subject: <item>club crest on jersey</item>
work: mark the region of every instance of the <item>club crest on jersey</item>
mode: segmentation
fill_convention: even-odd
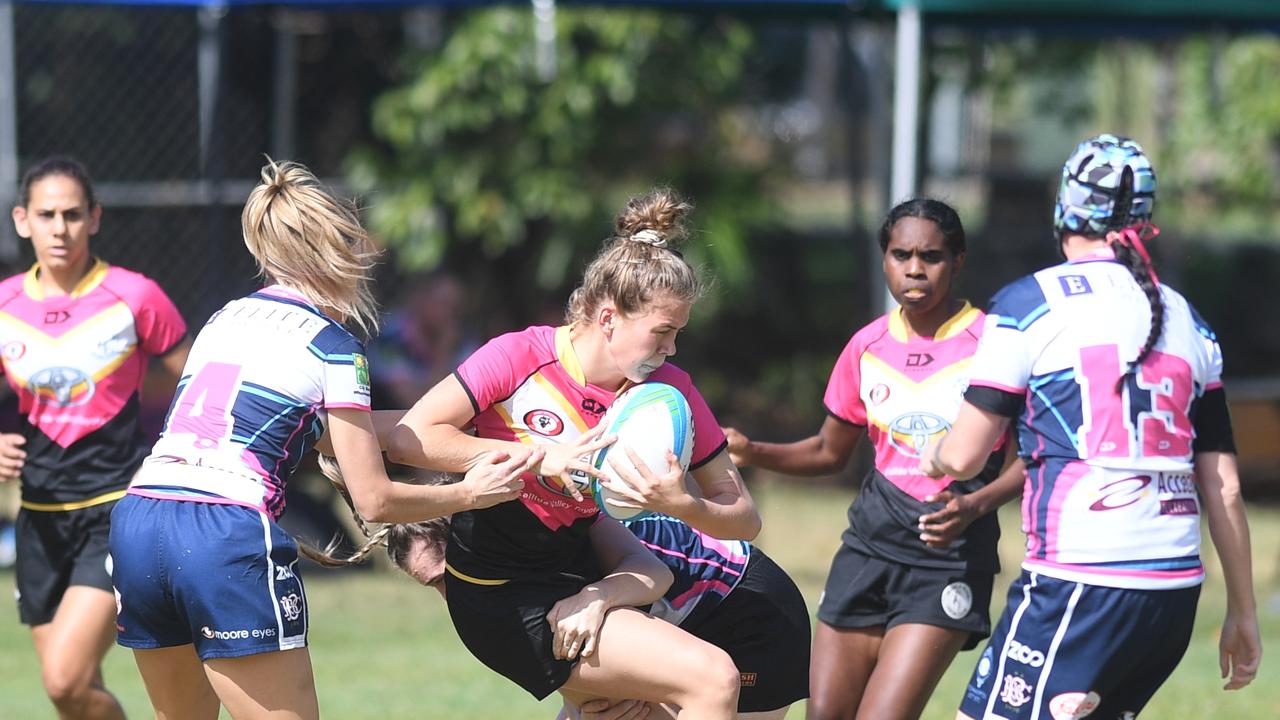
[[[930,441],[946,433],[950,428],[950,423],[935,414],[921,412],[902,414],[888,424],[890,444],[899,452],[908,457],[919,457]]]
[[[43,369],[32,375],[28,381],[27,386],[31,393],[65,407],[78,406],[86,403],[94,396],[95,384],[92,378],[77,369],[68,367],[52,367]]]
[[[890,388],[885,384],[881,383],[874,386],[869,393],[869,399],[872,404],[878,406],[887,400],[890,395]]]
[[[531,431],[546,437],[554,437],[560,435],[564,429],[564,424],[560,417],[550,411],[541,409],[535,409],[526,413],[523,418],[524,425]]]
[[[15,341],[4,344],[0,350],[0,354],[2,354],[5,360],[12,361],[16,361],[20,359],[25,355],[26,349],[25,344],[20,341]]]

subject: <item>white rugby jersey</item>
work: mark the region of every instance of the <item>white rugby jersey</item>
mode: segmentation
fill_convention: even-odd
[[[362,343],[297,293],[280,286],[273,286],[229,303],[212,316],[196,338],[159,439],[128,491],[149,497],[245,505],[279,517],[284,508],[284,483],[323,431],[327,408],[369,409],[369,376]]]
[[[1204,579],[1199,553],[1199,503],[1192,474],[1195,407],[1204,393],[1221,386],[1222,354],[1213,334],[1181,294],[1162,285],[1165,327],[1152,353],[1118,394],[1116,384],[1149,335],[1150,305],[1128,270],[1107,249],[1020,279],[996,294],[974,360],[967,399],[988,411],[1015,407],[1020,444],[1029,474],[1022,504],[1023,528],[1028,537],[1024,568],[1063,579],[1108,586],[1152,589],[1193,586]]]

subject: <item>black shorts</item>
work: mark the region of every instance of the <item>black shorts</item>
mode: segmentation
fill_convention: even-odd
[[[88,586],[112,592],[112,586],[107,564],[110,513],[116,501],[81,509],[66,511],[38,511],[21,508],[16,519],[16,580],[19,616],[22,623],[34,626],[51,622],[68,587],[74,585]]]
[[[785,707],[808,697],[809,665],[811,644],[809,614],[802,595],[786,572],[760,550],[753,547],[745,573],[735,588],[704,617],[696,613],[680,626],[691,634],[722,649],[730,655],[741,674],[742,680],[738,705],[738,712],[765,712]]]
[[[446,571],[445,577],[446,601],[455,630],[467,649],[486,666],[519,685],[540,701],[564,685],[578,660],[556,660],[551,649],[554,631],[547,621],[547,615],[556,602],[577,593],[587,582],[583,580],[511,581],[501,585],[481,585],[465,581]]]
[[[818,610],[818,619],[835,628],[893,627],[905,623],[916,623],[967,631],[971,634],[962,649],[969,650],[991,634],[989,611],[994,577],[992,573],[917,567],[869,556],[842,544],[834,557]]]

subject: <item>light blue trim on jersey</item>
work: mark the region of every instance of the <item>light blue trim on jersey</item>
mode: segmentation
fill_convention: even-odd
[[[331,354],[325,353],[313,344],[308,343],[307,348],[313,355],[327,363],[334,364],[354,364],[354,355],[350,353],[342,354]]]
[[[294,407],[307,407],[308,403],[302,403],[295,399],[274,393],[260,386],[246,383],[242,383],[240,387],[241,392],[262,397]]]
[[[1068,370],[1036,379],[1028,385],[1029,391],[1033,393],[1044,403],[1045,407],[1058,421],[1060,425],[1074,447],[1079,447],[1077,435],[1068,425],[1066,420],[1048,397],[1040,391],[1041,387],[1053,382],[1076,379],[1074,370]]]
[[[271,427],[277,421],[292,411],[303,408],[308,407],[304,405],[296,405],[283,409],[275,415],[270,418],[249,438],[238,438],[233,435],[231,439],[234,441],[241,442],[248,447],[253,444],[261,434]]]
[[[1199,554],[1185,557],[1171,558],[1160,558],[1141,560],[1119,561],[1091,563],[1079,563],[1082,567],[1117,568],[1147,570],[1162,570],[1166,571],[1195,569],[1201,567],[1202,563]]]
[[[1020,320],[1016,320],[1011,316],[999,315],[997,321],[997,327],[1015,328],[1020,331],[1024,331],[1037,320],[1049,312],[1049,305],[1047,302],[1034,309]]]

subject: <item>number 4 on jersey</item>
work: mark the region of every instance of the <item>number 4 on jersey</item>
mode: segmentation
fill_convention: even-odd
[[[1080,444],[1089,457],[1134,458],[1133,447],[1140,447],[1141,457],[1186,457],[1191,454],[1192,426],[1189,415],[1193,398],[1192,369],[1183,358],[1153,350],[1134,376],[1127,379],[1121,394],[1115,391],[1115,381],[1123,373],[1118,345],[1100,345],[1082,348],[1077,382],[1082,386],[1084,424],[1080,427]]]
[[[167,434],[195,434],[194,446],[200,449],[210,449],[216,447],[220,441],[228,436],[231,428],[231,406],[237,385],[241,366],[227,363],[211,362],[203,366],[182,391],[168,424]]]

